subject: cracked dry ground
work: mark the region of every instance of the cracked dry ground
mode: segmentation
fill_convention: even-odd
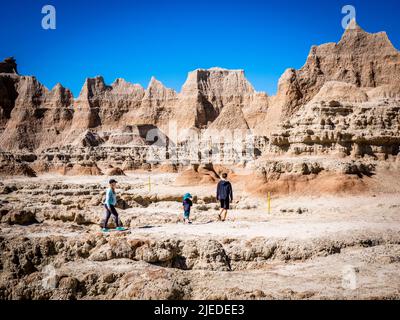
[[[343,299],[400,299],[400,200],[397,194],[369,194],[345,197],[293,197],[273,198],[271,214],[267,214],[265,200],[248,197],[239,191],[227,223],[216,222],[217,208],[213,198],[214,186],[193,188],[192,193],[196,195],[193,211],[194,225],[183,225],[180,221],[181,205],[178,201],[187,188],[171,186],[175,177],[171,174],[154,175],[151,193],[146,188],[147,175],[133,174],[122,179],[118,189],[120,197],[120,215],[129,232],[103,234],[98,226],[104,212],[100,206],[105,186],[105,177],[46,177],[2,180],[0,188],[1,223],[0,228],[0,299]]]

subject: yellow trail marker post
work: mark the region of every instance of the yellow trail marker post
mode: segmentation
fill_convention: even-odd
[[[272,213],[271,212],[271,194],[269,191],[268,193],[267,199],[268,203],[268,214]]]

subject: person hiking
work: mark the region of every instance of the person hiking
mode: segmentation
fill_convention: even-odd
[[[105,214],[105,218],[103,222],[102,229],[103,232],[107,232],[110,231],[107,226],[108,225],[108,221],[111,215],[113,215],[116,226],[116,230],[119,231],[123,231],[127,229],[123,228],[117,212],[115,206],[117,202],[116,197],[116,190],[115,192],[117,181],[113,179],[112,178],[109,182],[109,187],[106,192],[106,198],[104,204],[105,210],[106,208]]]
[[[184,218],[184,223],[192,224],[192,222],[190,219],[190,211],[193,204],[192,201],[192,196],[190,193],[186,193],[183,198],[183,202]]]
[[[228,175],[224,172],[221,176],[221,182],[220,180],[217,186],[217,194],[216,198],[220,201],[220,205],[221,207],[219,215],[218,213],[218,218],[219,220],[224,222],[226,220],[227,214],[229,208],[229,204],[233,201],[233,192],[231,183],[227,180]]]

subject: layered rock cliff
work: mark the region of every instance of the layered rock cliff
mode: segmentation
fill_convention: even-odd
[[[8,95],[3,96],[2,117],[1,121],[4,125],[2,134],[0,138],[0,147],[7,150],[23,150],[34,151],[48,146],[54,143],[61,143],[58,137],[69,125],[72,120],[73,112],[71,108],[73,101],[72,93],[58,84],[50,91],[37,81],[36,77],[26,76],[11,76],[0,74],[1,81],[8,84],[2,88]]]
[[[396,159],[399,153],[400,137],[399,125],[400,87],[400,53],[393,46],[385,33],[370,34],[364,31],[353,21],[338,43],[330,43],[312,47],[306,63],[300,70],[288,69],[280,79],[277,95],[270,97],[261,92],[256,92],[241,70],[227,70],[219,68],[199,69],[189,73],[180,93],[166,87],[153,77],[147,88],[118,79],[112,85],[106,85],[102,76],[87,79],[78,97],[74,99],[70,91],[59,84],[49,91],[32,76],[17,75],[15,59],[6,59],[0,66],[0,148],[4,151],[22,153],[30,152],[39,158],[46,159],[45,154],[61,152],[74,154],[76,150],[91,150],[84,154],[101,153],[105,150],[115,150],[116,154],[121,147],[127,148],[126,163],[147,162],[143,150],[155,142],[158,147],[180,148],[186,137],[176,136],[171,128],[210,132],[241,130],[252,133],[256,138],[254,157],[272,157],[281,155],[298,156],[316,155],[357,158],[368,157],[381,160]],[[91,156],[81,156],[82,160],[88,160]],[[107,157],[99,156],[106,161],[112,161]]]
[[[306,62],[300,70],[288,69],[280,79],[276,103],[280,104],[282,116],[291,115],[297,111],[300,106],[305,104],[313,98],[327,81],[339,81],[353,84],[358,87],[378,87],[384,85],[391,85],[400,82],[400,54],[393,46],[385,32],[370,34],[361,29],[353,19],[338,43],[329,43],[312,47]]]

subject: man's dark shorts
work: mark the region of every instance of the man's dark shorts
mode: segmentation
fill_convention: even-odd
[[[229,199],[220,199],[221,210],[222,209],[229,209],[229,203],[230,203]]]

